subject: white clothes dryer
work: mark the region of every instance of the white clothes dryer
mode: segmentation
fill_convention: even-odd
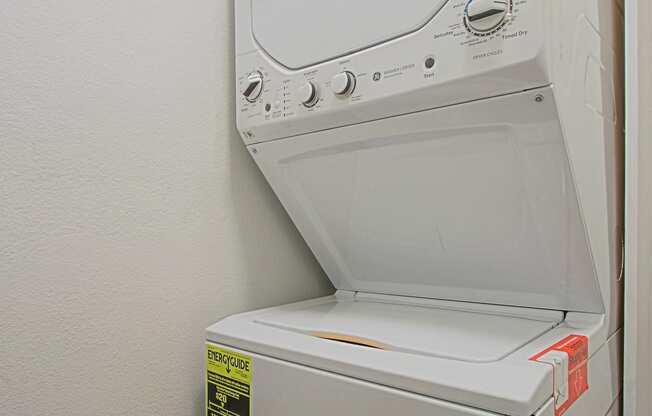
[[[218,416],[436,415],[441,416],[618,416],[621,389],[622,207],[623,194],[622,5],[613,0],[413,0],[407,2],[362,0],[236,0],[237,126],[248,149],[338,292],[332,296],[228,317],[207,328],[207,415]]]

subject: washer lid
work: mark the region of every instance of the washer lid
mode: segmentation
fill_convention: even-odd
[[[252,0],[252,24],[253,36],[267,53],[281,64],[292,69],[297,69],[335,58],[390,40],[417,30],[427,23],[444,5],[448,0],[411,0],[407,2],[367,0],[274,0]]]
[[[303,135],[256,145],[255,159],[336,288],[341,290],[579,312],[604,313],[604,307],[563,135],[551,88],[538,90],[548,99],[536,104],[532,91]]]

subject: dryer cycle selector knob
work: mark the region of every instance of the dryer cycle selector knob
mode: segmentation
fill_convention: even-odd
[[[469,30],[479,35],[488,34],[500,28],[507,21],[509,14],[511,0],[470,0],[467,4],[465,11],[465,24]]]
[[[319,100],[319,92],[317,86],[312,82],[308,82],[302,86],[298,91],[298,97],[302,104],[306,107],[310,108],[317,104]]]
[[[263,88],[263,75],[259,71],[255,71],[247,76],[245,91],[244,89],[243,94],[247,101],[252,103],[256,101],[260,96],[262,92]]]
[[[352,94],[355,89],[356,85],[356,78],[354,74],[348,71],[347,71],[336,74],[331,80],[331,89],[335,95],[344,97]]]

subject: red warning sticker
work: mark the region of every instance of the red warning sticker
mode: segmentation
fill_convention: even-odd
[[[561,416],[589,389],[588,380],[588,358],[589,350],[587,337],[578,335],[571,335],[558,343],[539,353],[530,358],[530,360],[548,364],[552,366],[554,370],[554,381],[555,416]]]

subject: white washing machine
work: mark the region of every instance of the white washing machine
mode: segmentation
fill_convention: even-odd
[[[207,329],[207,414],[213,416],[427,415],[432,416],[615,416],[620,414],[621,370],[622,217],[623,147],[621,7],[616,0],[273,0],[237,0],[236,7],[237,126],[251,154],[337,290],[333,296],[228,317]]]

